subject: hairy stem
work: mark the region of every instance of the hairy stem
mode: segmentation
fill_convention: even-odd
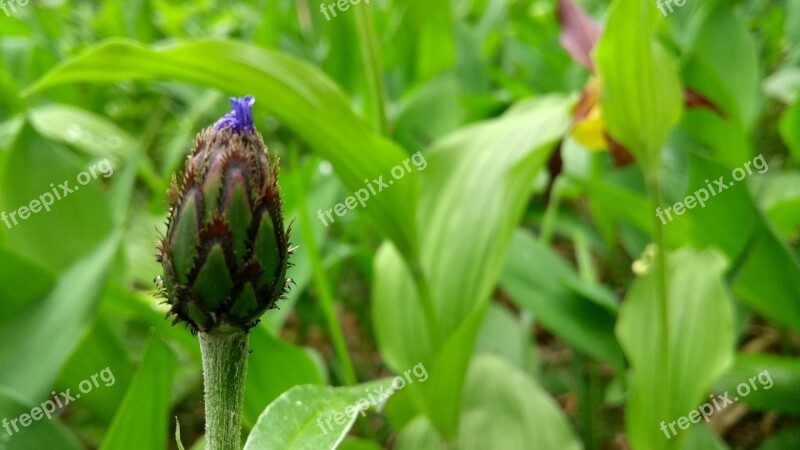
[[[217,330],[211,333],[199,333],[203,364],[206,426],[206,450],[240,450],[242,408],[248,357],[248,334],[240,330],[225,332]]]

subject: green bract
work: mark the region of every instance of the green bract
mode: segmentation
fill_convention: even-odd
[[[193,153],[187,159],[182,175],[173,178],[166,236],[161,240],[156,257],[163,266],[164,274],[156,280],[161,292],[171,306],[169,314],[175,316],[174,324],[186,322],[196,331],[208,332],[226,326],[247,330],[256,324],[260,316],[283,296],[290,280],[286,276],[289,255],[292,251],[288,243],[289,231],[284,229],[279,188],[277,159],[271,167],[266,147],[260,134],[253,127],[250,109],[254,101],[251,97],[231,100],[233,111],[197,136]]]

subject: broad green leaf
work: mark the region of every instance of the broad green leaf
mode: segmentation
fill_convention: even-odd
[[[410,151],[415,151],[426,146],[431,142],[456,129],[460,124],[463,118],[463,106],[459,100],[460,89],[454,76],[448,74],[436,78],[408,95],[399,106],[399,110],[394,121],[394,129],[393,138]]]
[[[105,239],[111,231],[111,221],[106,199],[100,186],[105,177],[96,167],[94,178],[89,171],[93,165],[79,161],[62,147],[42,138],[30,126],[25,126],[16,141],[9,156],[0,187],[0,226],[5,227],[9,247],[37,262],[47,269],[58,272],[88,253]],[[87,183],[81,186],[79,179]]]
[[[201,355],[197,339],[184,327],[171,326],[171,321],[164,319],[170,306],[162,304],[150,293],[138,293],[112,283],[107,288],[100,302],[102,320],[112,320],[121,319],[130,320],[138,326],[148,329],[156,330],[159,334],[171,343],[176,344],[197,363],[196,368],[200,370]]]
[[[758,201],[759,207],[766,211],[769,221],[786,241],[791,241],[800,231],[800,171],[784,171],[786,172],[772,174],[764,179],[758,191]]]
[[[628,438],[632,448],[656,450],[674,448],[682,438],[666,439],[658,424],[676,420],[701,404],[713,381],[726,370],[733,360],[734,338],[733,309],[723,279],[726,262],[716,253],[708,250],[702,251],[685,248],[669,255],[667,266],[668,342],[665,346],[662,339],[663,321],[658,298],[655,273],[649,273],[636,280],[630,288],[620,311],[616,332],[632,368],[626,415]]]
[[[131,380],[132,376],[131,364],[127,356],[127,351],[120,339],[108,325],[98,320],[77,347],[65,365],[59,378],[58,386],[63,389],[73,387],[95,374],[99,374],[107,368],[113,376],[113,384],[109,386],[100,386],[89,395],[84,396],[82,400],[76,407],[85,408],[89,410],[106,426],[110,424],[122,402]],[[105,378],[110,378],[106,371]]]
[[[384,245],[375,261],[373,297],[376,332],[383,356],[393,370],[400,372],[419,362],[437,362],[431,372],[433,381],[426,386],[432,421],[446,435],[455,436],[459,399],[464,375],[486,304],[501,272],[513,231],[516,227],[536,175],[547,160],[555,143],[566,131],[570,101],[554,96],[519,104],[500,118],[463,129],[438,141],[424,153],[428,166],[423,173],[423,195],[418,213],[421,244],[421,270],[428,282],[437,314],[443,348],[435,348],[426,328],[426,322],[411,273],[396,251]]]
[[[332,164],[346,186],[353,192],[366,187],[363,180],[390,176],[391,169],[405,160],[406,154],[395,144],[374,134],[366,123],[353,112],[340,89],[316,69],[298,60],[280,53],[264,50],[254,46],[232,41],[203,41],[157,50],[153,50],[131,42],[110,42],[93,47],[51,71],[27,91],[28,95],[59,85],[78,82],[106,82],[136,79],[167,79],[209,86],[237,95],[251,94],[260,100],[256,108],[265,108],[299,135]],[[364,209],[405,254],[409,254],[416,240],[412,224],[417,186],[410,176],[401,183],[396,183],[380,195],[369,198],[369,207]]]
[[[533,348],[529,340],[530,330],[522,324],[518,318],[508,309],[495,304],[490,304],[484,317],[477,337],[474,351],[475,355],[483,354],[500,356],[520,369],[525,370],[531,370],[534,366]]]
[[[256,327],[251,330],[249,345],[252,351],[249,357],[244,404],[244,420],[246,424],[254,424],[263,410],[268,405],[284,392],[296,385],[313,384],[324,384],[325,380],[319,368],[307,350],[289,344],[273,336],[264,327]]]
[[[711,100],[730,116],[733,121],[745,129],[750,129],[759,113],[758,82],[760,73],[757,49],[747,25],[739,18],[734,10],[734,5],[729,2],[718,2],[713,6],[699,13],[700,27],[692,33],[683,58],[685,65],[682,71],[687,84]],[[737,64],[730,64],[734,59]]]
[[[439,450],[445,448],[444,444],[440,442],[440,439],[436,429],[428,419],[424,416],[420,415],[408,423],[398,434],[395,450]]]
[[[732,368],[716,382],[714,391],[719,393],[728,392],[731,400],[738,398],[738,402],[743,403],[750,408],[762,411],[775,411],[800,417],[800,405],[797,401],[800,396],[800,360],[793,358],[759,354],[741,354],[737,358]]]
[[[584,284],[571,266],[548,247],[539,242],[527,232],[517,232],[514,237],[500,284],[518,304],[532,313],[535,319],[540,322],[552,332],[584,352],[596,358],[610,363],[619,368],[624,367],[624,357],[614,334],[616,312],[598,302],[587,299],[568,287],[572,285]],[[612,294],[601,290],[602,295],[611,297],[605,304],[616,302]]]
[[[569,422],[556,401],[529,376],[499,357],[486,355],[480,355],[473,360],[467,377],[458,444],[458,449],[469,450],[497,449],[510,450],[549,449],[577,450],[583,448],[570,428]]]
[[[534,178],[547,161],[556,143],[566,131],[570,101],[559,97],[544,97],[533,101],[519,103],[501,118],[462,129],[436,142],[425,154],[429,166],[423,173],[423,188],[426,194],[421,200],[418,214],[421,245],[422,268],[428,278],[441,321],[442,335],[447,336],[480,304],[488,298],[501,272],[512,236],[532,188]]]
[[[381,446],[374,442],[361,439],[351,438],[353,437],[347,437],[338,447],[339,450],[381,450]]]
[[[246,441],[244,450],[259,450],[263,449],[278,450],[302,449],[313,450],[335,449],[345,436],[359,415],[359,407],[374,406],[380,409],[385,398],[372,406],[371,400],[386,395],[391,387],[392,379],[371,382],[351,387],[334,388],[325,386],[295,386],[272,402],[262,413]]]
[[[413,53],[416,57],[414,63],[416,80],[425,81],[452,67],[456,60],[456,50],[452,7],[450,0],[435,2],[423,0],[402,0],[399,4],[407,7],[406,14],[406,25],[411,28],[416,45]]]
[[[32,420],[25,428],[18,420],[24,413],[30,416],[25,420],[27,424],[34,407],[40,410],[34,413],[38,417],[45,407],[48,411],[57,406],[55,403],[44,405],[44,403],[32,403],[10,389],[0,386],[0,417],[4,419],[3,428],[0,432],[0,448],[7,450],[26,450],[42,448],[47,448],[63,450],[78,450],[83,448],[78,441],[57,419],[61,412],[56,408],[56,412],[50,412],[52,419],[44,415],[37,420]],[[10,430],[11,436],[7,435]]]
[[[431,382],[421,385],[425,410],[445,439],[454,440],[460,424],[458,415],[461,407],[464,390],[464,379],[467,373],[475,341],[487,307],[489,303],[483,303],[471,313],[444,343],[441,349],[437,354],[430,370]],[[417,395],[416,384],[411,392]]]
[[[679,129],[688,134],[692,139],[698,153],[703,154],[710,152],[708,156],[724,166],[731,168],[736,167],[744,161],[751,157],[753,150],[746,133],[741,124],[736,123],[731,120],[721,117],[717,113],[704,109],[691,109],[686,112]],[[680,143],[676,146],[678,151],[682,151],[686,148],[691,146],[687,143]]]
[[[49,139],[69,144],[89,154],[101,157],[120,156],[131,149],[133,138],[126,132],[104,118],[86,110],[69,105],[53,104],[47,104],[34,109],[29,112],[32,124],[41,135]]]
[[[0,346],[0,360],[5,362],[0,368],[0,379],[3,385],[10,387],[32,399],[40,399],[46,395],[70,355],[77,345],[93,315],[105,282],[106,272],[118,248],[119,234],[114,234],[109,237],[88,257],[76,263],[63,273],[54,286],[43,298],[30,304],[11,321],[0,327],[0,342],[15,344]],[[35,359],[31,360],[31,355],[36,355]]]
[[[748,243],[749,238],[759,226],[759,215],[746,187],[745,181],[734,183],[731,174],[731,169],[721,165],[714,161],[700,156],[692,156],[690,160],[690,175],[686,193],[700,199],[707,197],[707,200],[699,201],[694,209],[686,209],[684,215],[679,217],[673,214],[674,221],[665,225],[668,233],[672,233],[671,227],[681,222],[690,222],[690,234],[692,242],[700,247],[713,246],[722,251],[730,261],[736,261],[741,255]],[[719,186],[720,176],[724,189]],[[736,227],[730,227],[733,222]]]
[[[0,304],[0,327],[5,322],[11,319],[30,304],[45,295],[50,289],[54,282],[54,276],[43,268],[30,260],[20,256],[8,249],[0,248],[0,267],[4,268],[0,272],[0,286],[3,286],[3,300]]]
[[[396,371],[400,371],[419,361],[429,361],[434,352],[417,291],[411,274],[395,246],[390,243],[384,243],[379,249],[374,260],[374,277],[372,289],[373,302],[372,319],[375,326],[376,340],[381,350],[383,359],[387,365]],[[408,345],[409,339],[413,339],[414,345]]]
[[[652,175],[658,170],[662,148],[671,129],[677,123],[681,113],[682,93],[679,78],[670,56],[654,39],[656,18],[658,14],[655,3],[650,0],[618,0],[612,3],[602,36],[595,51],[597,69],[601,84],[601,102],[604,120],[611,135],[637,157],[645,172]]]
[[[775,233],[774,225],[765,220],[747,189],[747,179],[734,183],[730,169],[702,157],[693,157],[691,161],[689,186],[686,193],[706,191],[708,198],[704,207],[696,207],[666,226],[668,235],[673,233],[672,226],[684,221],[691,221],[691,241],[698,246],[713,246],[723,252],[729,261],[734,261],[735,273],[734,290],[738,297],[751,309],[779,323],[800,329],[800,305],[796,300],[800,292],[800,262]],[[753,166],[751,177],[762,176]],[[725,187],[723,191],[717,182],[720,176]],[[744,166],[746,160],[739,165]]]
[[[138,447],[152,449],[167,448],[168,437],[170,396],[177,364],[175,354],[156,333],[152,333],[140,367],[133,379],[122,403],[103,441],[100,450],[129,450],[134,441]]]
[[[711,428],[704,423],[691,424],[691,426],[687,431],[681,450],[729,450],[730,448],[723,439],[718,436]]]
[[[789,326],[796,330],[800,330],[800,305],[797,301],[800,290],[800,261],[795,253],[786,247],[770,224],[761,223],[750,238],[747,252],[740,264],[734,286],[734,292],[751,309],[778,323]]]

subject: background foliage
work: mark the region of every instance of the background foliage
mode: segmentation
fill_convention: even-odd
[[[32,1],[0,19],[0,211],[12,212],[105,158],[115,170],[14,226],[0,224],[0,416],[9,420],[108,367],[116,379],[11,437],[0,431],[0,449],[175,448],[176,429],[186,447],[202,445],[202,389],[197,338],[162,319],[167,309],[154,299],[155,242],[164,230],[166,190],[173,173],[180,169],[197,132],[227,112],[227,97],[254,94],[256,123],[280,163],[286,217],[294,220],[293,290],[253,331],[245,404],[246,448],[448,449],[654,449],[797,448],[800,435],[800,302],[800,169],[800,2],[793,0],[690,1],[665,18],[650,0],[581,1],[576,4],[546,0],[374,0],[351,6],[330,21],[308,0],[71,2]],[[325,434],[313,422],[422,362],[430,377],[396,392],[382,408]],[[775,386],[756,392],[669,440],[659,428],[767,369]],[[426,168],[409,174],[326,228],[316,216],[421,150]],[[750,177],[664,225],[654,211],[669,206],[759,155],[770,169]],[[588,104],[595,112],[588,120],[579,113]]]

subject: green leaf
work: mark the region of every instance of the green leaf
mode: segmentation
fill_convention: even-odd
[[[508,450],[551,449],[575,450],[583,448],[569,427],[569,422],[556,401],[529,376],[502,359],[494,356],[484,355],[475,358],[471,364],[466,383],[461,426],[458,441],[458,448],[464,450],[502,449]]]
[[[711,428],[704,423],[693,424],[686,433],[686,437],[683,441],[681,450],[696,450],[700,449],[707,450],[730,450],[730,448],[723,439],[718,436]]]
[[[108,120],[89,111],[69,105],[53,104],[47,104],[29,111],[31,122],[35,129],[43,136],[51,140],[57,141],[71,145],[89,154],[102,157],[115,156],[119,157],[131,150],[134,140],[129,134]]]
[[[53,275],[37,264],[4,248],[0,248],[0,267],[4,267],[0,272],[0,286],[3,286],[4,292],[3,300],[0,304],[0,327],[5,322],[13,318],[21,311],[36,300],[42,298],[50,289],[55,281]]]
[[[131,42],[111,42],[95,46],[51,71],[28,89],[27,95],[52,87],[68,83],[121,81],[135,79],[167,79],[205,85],[237,95],[250,94],[261,100],[255,108],[265,108],[305,140],[325,158],[329,160],[348,189],[354,192],[365,187],[364,177],[389,176],[393,166],[403,163],[406,155],[397,145],[374,134],[366,123],[353,112],[341,90],[318,70],[294,58],[246,44],[229,41],[203,41],[155,51]],[[409,254],[416,241],[412,225],[417,186],[412,179],[406,179],[369,200],[369,207],[364,210],[405,254]]]
[[[771,226],[762,223],[750,239],[748,252],[741,262],[741,266],[733,288],[737,296],[751,309],[778,323],[789,326],[796,330],[800,330],[800,304],[797,300],[800,295],[800,261],[795,253],[786,246],[775,233]]]
[[[406,17],[406,25],[412,29],[412,34],[416,44],[413,54],[417,57],[414,62],[415,72],[415,80],[425,81],[452,67],[456,60],[456,48],[452,7],[450,1],[432,2],[424,0],[403,0],[400,4],[407,6]]]
[[[539,321],[553,333],[561,337],[582,351],[598,359],[609,362],[619,369],[625,366],[621,348],[614,335],[614,327],[616,320],[616,312],[607,305],[616,303],[616,299],[608,292],[600,290],[606,300],[602,303],[590,300],[579,294],[568,286],[584,284],[571,266],[548,247],[539,242],[527,232],[517,232],[514,237],[500,284],[518,304],[532,313],[535,320]]]
[[[733,362],[734,336],[733,310],[723,279],[726,264],[719,255],[709,250],[703,251],[684,248],[669,255],[667,266],[669,322],[670,343],[666,346],[662,342],[662,318],[656,302],[656,275],[650,273],[636,280],[629,290],[620,312],[616,333],[630,362],[632,371],[626,421],[629,440],[632,447],[656,450],[669,448],[674,441],[667,440],[658,425],[663,421],[674,421],[700,405],[711,384]],[[665,347],[669,350],[666,355],[661,352]]]
[[[399,433],[396,441],[395,450],[439,450],[446,447],[441,443],[436,429],[430,421],[424,416],[420,415],[408,423]]]
[[[345,436],[359,415],[358,408],[359,402],[363,405],[370,401],[369,396],[377,397],[376,392],[385,393],[391,387],[392,379],[375,381],[351,387],[334,388],[325,386],[297,386],[284,393],[265,409],[249,436],[245,445],[244,450],[257,450],[266,449],[275,450],[306,449],[323,450],[336,448]]]
[[[61,276],[53,288],[44,298],[32,303],[11,321],[0,327],[0,342],[11,342],[15,344],[0,346],[0,360],[5,362],[0,368],[0,379],[2,383],[33,399],[39,399],[47,394],[65,362],[77,345],[95,310],[105,282],[106,272],[117,250],[120,235],[114,234],[106,239],[91,255],[72,266]],[[31,355],[36,355],[35,360],[31,361]]]
[[[101,445],[100,450],[129,449],[133,441],[143,448],[158,449],[167,448],[167,435],[170,421],[168,417],[173,380],[177,366],[176,356],[157,334],[153,333],[139,369],[134,377],[122,403]]]
[[[14,391],[4,387],[0,386],[0,417],[7,421],[8,428],[1,431],[0,449],[9,450],[27,450],[39,448],[49,448],[62,450],[78,450],[83,448],[78,441],[64,426],[59,423],[55,417],[59,412],[53,413],[53,419],[49,419],[45,416],[30,423],[28,427],[23,427],[17,419],[23,414],[30,415],[33,408],[37,406],[40,410],[44,408],[41,403],[34,405]],[[9,429],[12,433],[10,438],[7,434]]]
[[[758,204],[767,214],[768,222],[774,226],[779,235],[786,241],[791,242],[800,230],[800,171],[791,170],[780,173],[770,174],[760,186],[758,193]]]
[[[294,386],[308,384],[324,384],[326,380],[308,350],[296,347],[273,336],[263,327],[254,327],[250,332],[249,346],[253,351],[249,357],[248,370],[243,410],[245,424],[254,424],[265,407],[283,393]]]
[[[658,170],[662,148],[670,131],[680,118],[682,103],[682,93],[678,75],[669,55],[654,39],[657,11],[655,3],[650,0],[618,0],[611,5],[604,32],[595,50],[598,75],[601,81],[601,101],[603,117],[611,135],[635,155],[646,173],[653,174]]]
[[[564,135],[569,121],[568,112],[571,101],[558,97],[543,97],[533,101],[520,103],[500,118],[459,130],[434,144],[425,154],[429,166],[423,173],[423,184],[426,194],[420,201],[420,234],[423,239],[421,247],[422,268],[428,278],[441,320],[442,334],[447,337],[479,304],[487,300],[502,270],[513,232],[516,228],[536,176],[547,161],[556,143]]]
[[[419,361],[430,360],[435,351],[425,322],[424,315],[412,275],[395,246],[390,243],[385,243],[378,250],[374,260],[374,277],[372,289],[373,304],[372,319],[376,329],[376,341],[381,350],[382,356],[387,365],[397,371],[401,371]],[[408,345],[409,339],[413,339],[414,345]]]
[[[529,341],[529,329],[508,309],[495,304],[490,304],[484,317],[477,337],[474,351],[475,355],[483,354],[500,356],[522,370],[532,369],[535,365],[532,345]]]
[[[426,387],[427,400],[431,408],[430,418],[445,435],[455,436],[459,397],[464,375],[487,302],[501,272],[511,238],[533,185],[533,180],[550,156],[553,146],[563,135],[569,122],[568,111],[571,101],[556,97],[544,97],[533,101],[520,103],[500,118],[463,129],[436,142],[425,154],[428,166],[423,173],[424,195],[420,202],[421,271],[427,280],[438,320],[443,347],[435,349],[411,273],[396,251],[387,246],[380,249],[375,261],[373,296],[373,316],[378,341],[384,358],[393,370],[400,372],[419,362],[433,362],[446,373],[434,374],[439,369],[431,368],[432,380]]]
[[[744,403],[750,408],[762,411],[775,411],[800,416],[800,404],[796,401],[800,396],[800,361],[794,358],[760,354],[741,354],[737,358],[732,368],[716,382],[714,391],[721,393],[728,391],[730,399],[739,398],[739,402]]]
[[[459,100],[460,88],[454,76],[448,74],[436,78],[409,94],[399,106],[399,110],[394,121],[394,130],[393,137],[407,149],[414,149],[423,148],[432,141],[440,138],[446,134],[455,130],[461,122],[464,109]]]
[[[0,211],[7,214],[0,225],[7,228],[8,245],[21,254],[26,256],[52,271],[59,272],[78,259],[85,256],[108,236],[112,227],[106,199],[99,185],[105,177],[95,168],[95,178],[88,171],[91,166],[78,160],[61,146],[41,138],[30,126],[25,126],[15,142],[8,159],[5,173],[0,184]],[[78,179],[89,175],[87,185],[79,184]],[[25,215],[21,208],[30,209]]]
[[[93,413],[93,417],[100,419],[104,425],[110,424],[122,402],[132,377],[132,371],[126,348],[111,328],[98,319],[91,330],[77,347],[65,365],[59,378],[58,386],[63,389],[75,387],[92,375],[98,374],[107,367],[113,374],[114,381],[113,385],[94,390],[91,395],[84,396],[76,407],[87,408]]]
[[[687,62],[682,71],[687,84],[711,100],[729,114],[735,123],[745,129],[749,129],[759,114],[758,83],[760,73],[757,48],[746,23],[737,17],[733,4],[726,2],[718,2],[708,11],[699,12],[700,26],[691,36],[683,58]],[[730,64],[735,60],[737,64]]]
[[[347,437],[338,447],[339,450],[380,450],[383,448],[375,442],[355,438],[351,437]]]
[[[443,436],[449,440],[454,439],[460,425],[458,416],[461,406],[464,393],[463,386],[474,344],[488,304],[485,303],[473,311],[444,343],[441,349],[437,354],[430,371],[431,381],[423,385],[422,399],[424,399],[425,410]],[[419,395],[415,384],[409,392]]]
[[[681,217],[673,215],[675,220],[666,224],[667,234],[681,233],[671,228],[684,220],[691,222],[690,232],[691,240],[697,247],[713,246],[722,251],[730,261],[736,261],[743,253],[750,237],[759,226],[760,216],[744,182],[739,182],[729,185],[732,181],[730,168],[723,166],[712,160],[692,154],[690,161],[690,175],[686,193],[699,198],[708,197],[704,204],[689,211]],[[716,182],[719,177],[723,177],[723,183],[726,187],[723,191]],[[736,223],[736,227],[731,227],[730,223]]]

